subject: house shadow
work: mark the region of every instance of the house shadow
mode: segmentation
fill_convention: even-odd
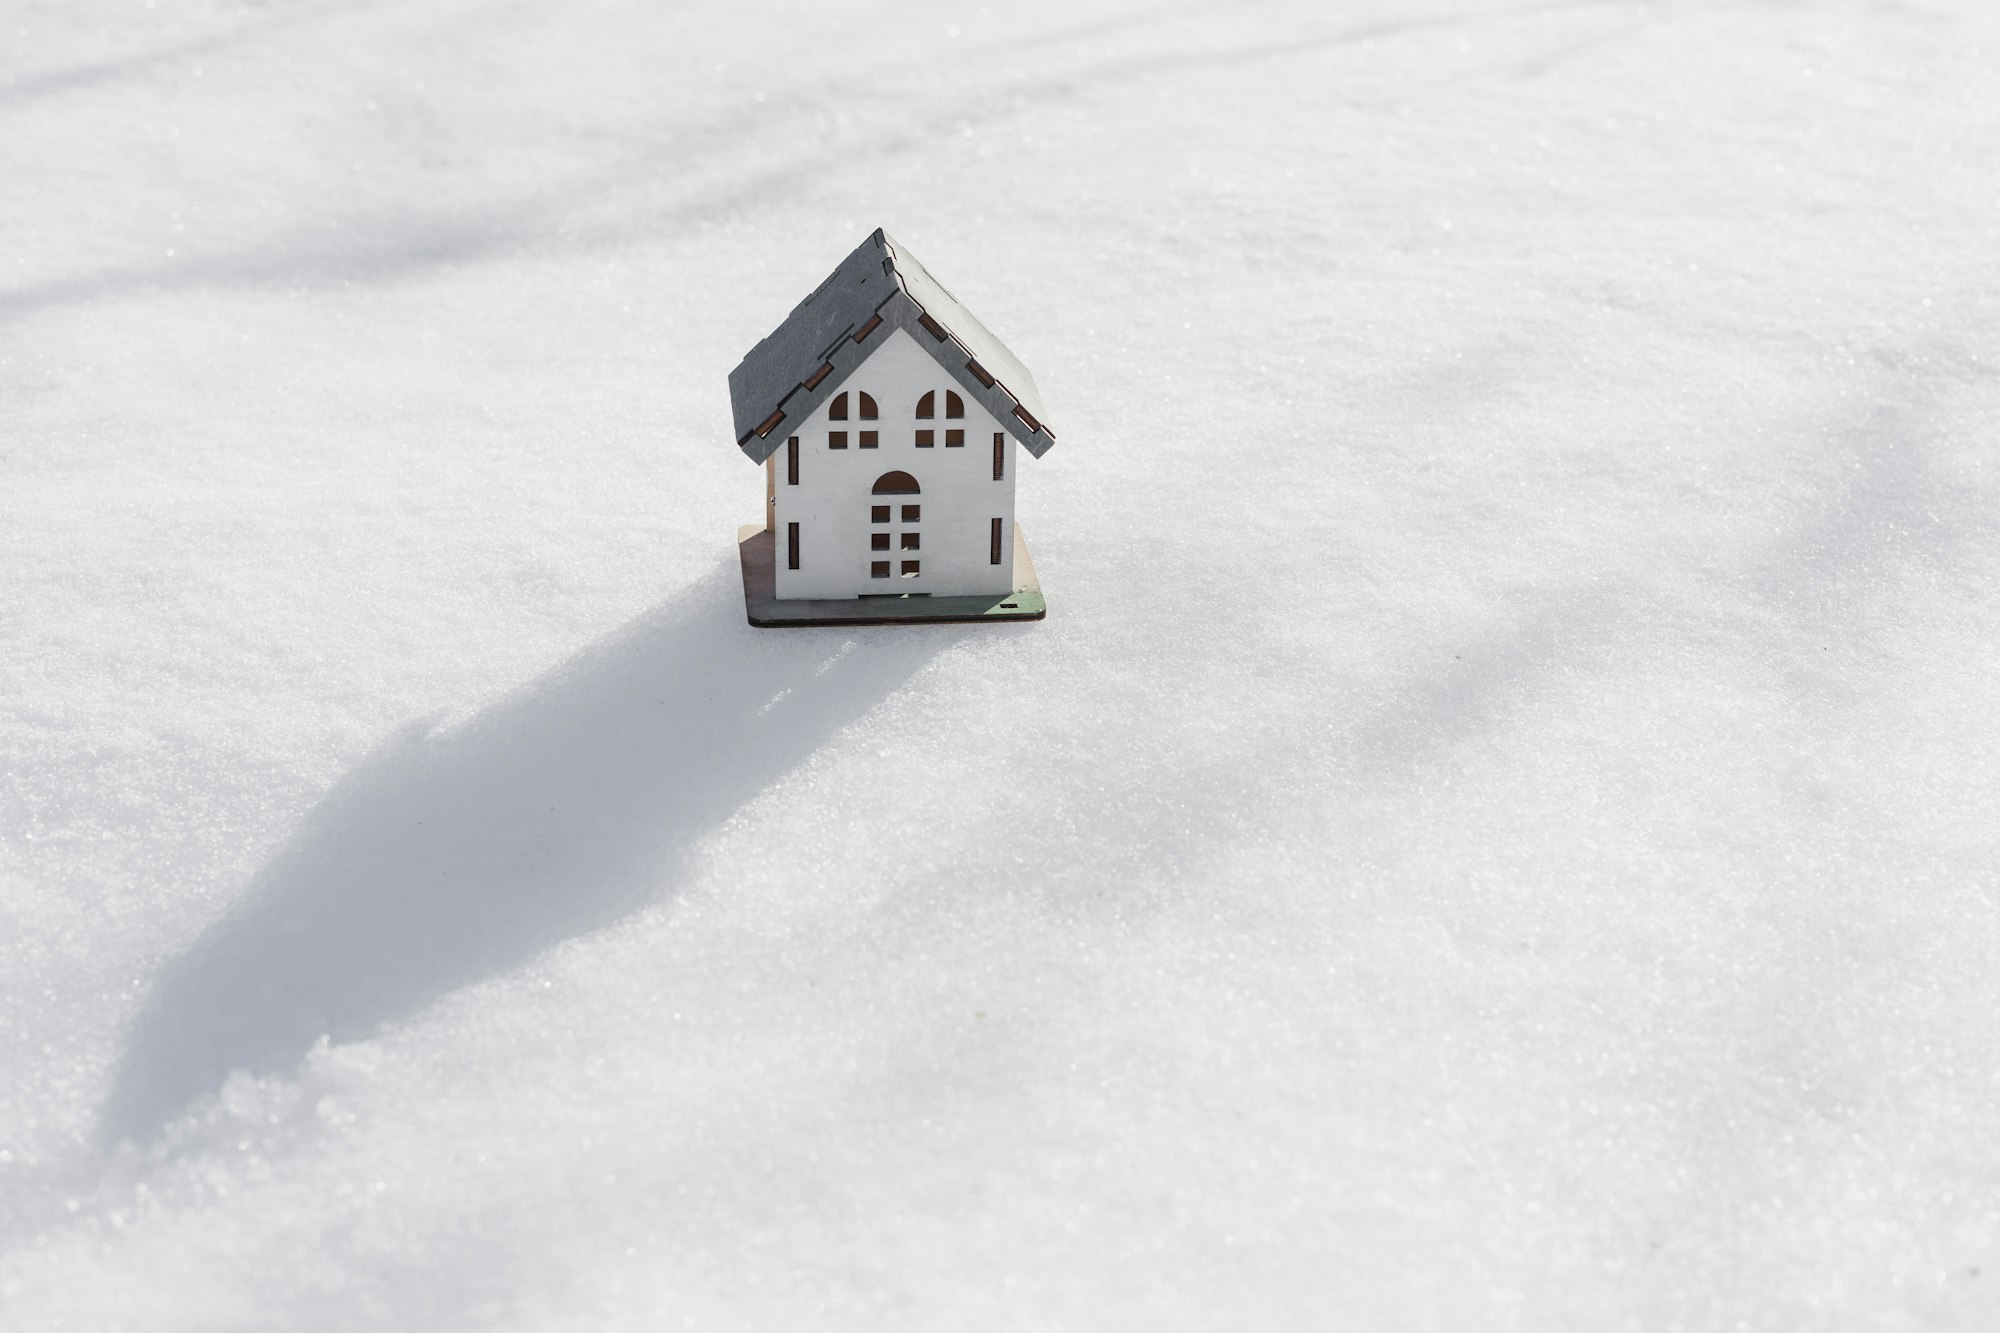
[[[386,741],[329,792],[244,892],[240,905],[163,970],[131,1031],[98,1125],[102,1143],[150,1139],[194,1099],[216,1090],[232,1071],[273,1074],[293,1068],[319,1039],[356,1040],[457,988],[512,968],[558,942],[606,925],[671,891],[675,868],[699,836],[812,753],[833,732],[867,712],[964,630],[960,628],[758,631],[746,626],[734,562],[465,722],[442,730],[421,722]]]

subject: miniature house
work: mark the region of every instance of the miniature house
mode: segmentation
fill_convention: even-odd
[[[1055,443],[1029,371],[903,248],[878,229],[734,369],[729,380],[738,447],[766,468],[765,522],[740,532],[747,608],[753,625],[780,625],[932,620],[1040,619],[1046,608],[1014,516],[1016,470],[1023,451],[1038,458]]]

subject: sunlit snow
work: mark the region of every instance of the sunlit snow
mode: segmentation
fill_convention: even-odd
[[[1987,0],[1652,3],[803,4],[310,0],[15,0],[0,9],[0,1328],[28,1330],[1353,1330],[1992,1329],[2000,1323],[2000,14]],[[1034,370],[1060,442],[1019,472],[1019,509],[1051,607],[1038,625],[758,632],[745,625],[732,538],[762,514],[762,472],[732,445],[726,372],[877,225],[900,239]]]

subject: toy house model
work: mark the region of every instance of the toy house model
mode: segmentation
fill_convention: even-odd
[[[1014,356],[898,244],[878,229],[734,369],[729,379],[737,443],[766,470],[765,522],[739,531],[748,619],[758,626],[1043,618],[1045,607],[1024,540],[1014,521],[1015,480],[1021,449],[1038,458],[1054,444],[1033,379]]]

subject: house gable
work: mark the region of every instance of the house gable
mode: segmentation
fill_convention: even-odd
[[[786,437],[766,467],[767,525],[781,551],[773,582],[778,598],[832,598],[910,593],[947,597],[1006,593],[1012,589],[1012,530],[1018,461],[1026,453],[982,404],[966,397],[918,338],[905,330],[889,329],[867,339],[868,357],[833,398],[785,428]]]
[[[1056,439],[1043,419],[1040,396],[1027,369],[909,254],[878,229],[787,317],[786,321],[748,353],[729,376],[734,422],[739,447],[756,462],[766,461],[787,439],[787,424],[805,421],[897,329],[905,330],[963,390],[1037,458],[1047,452]]]

